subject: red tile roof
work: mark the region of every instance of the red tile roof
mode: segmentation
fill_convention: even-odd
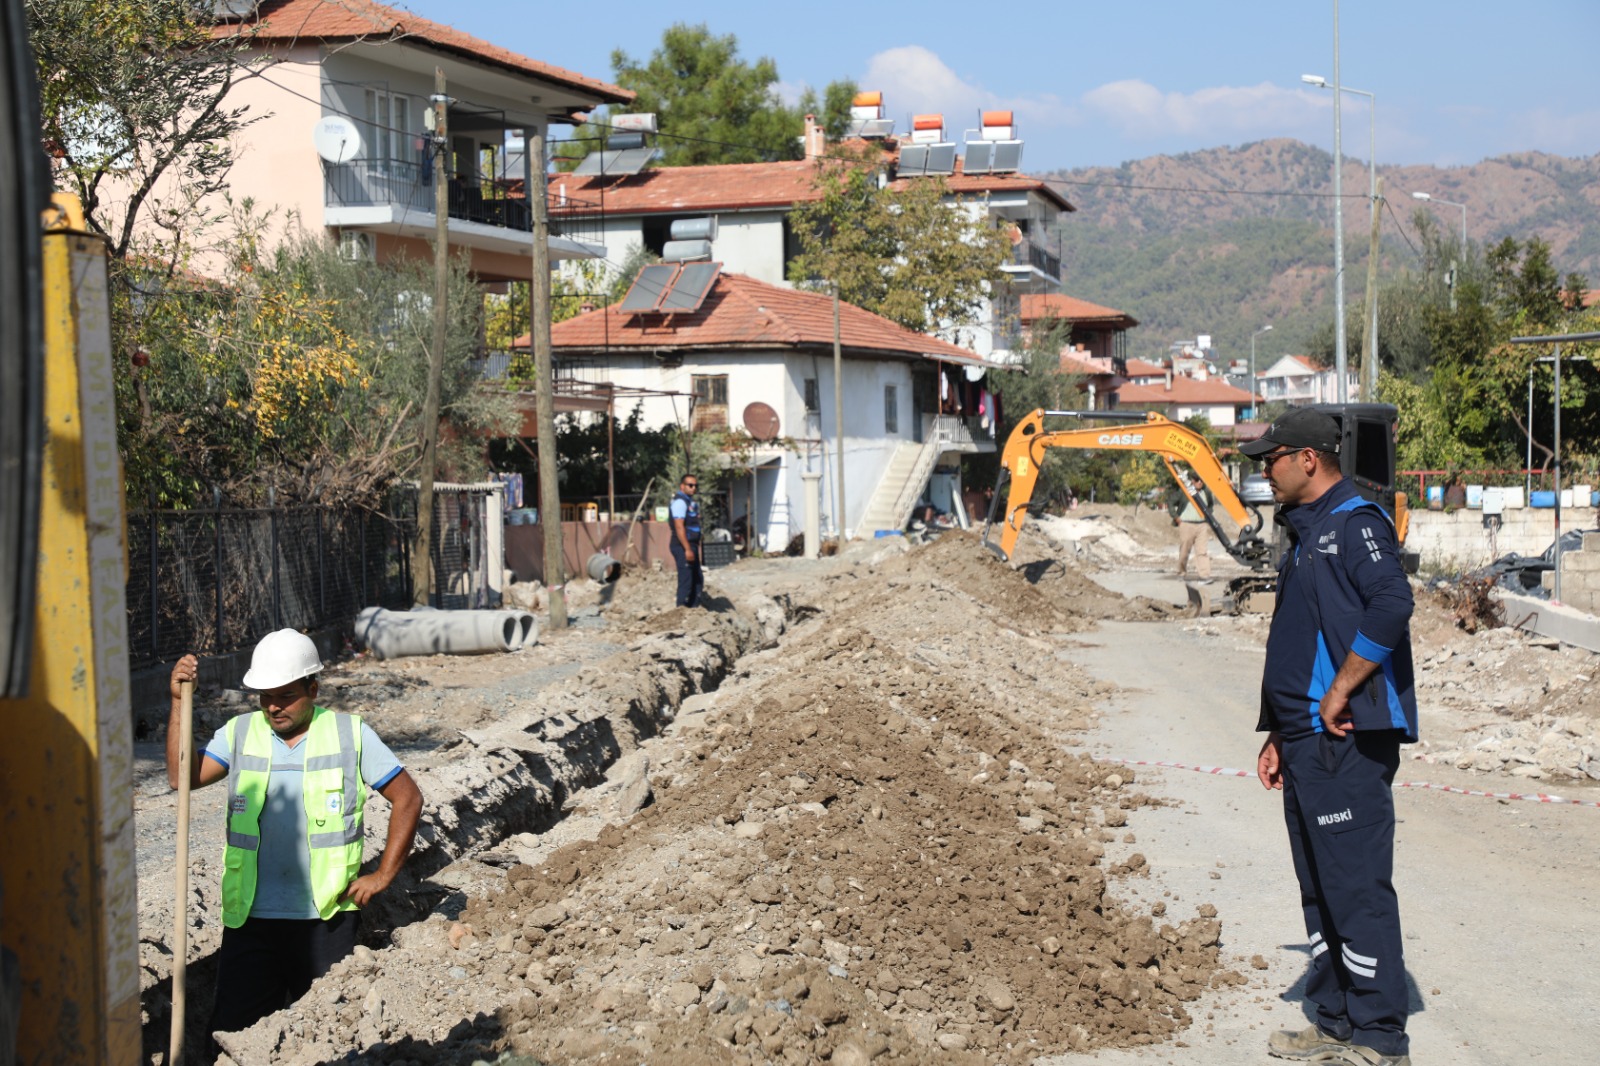
[[[1252,394],[1213,377],[1202,381],[1180,375],[1175,377],[1169,390],[1164,383],[1147,385],[1129,384],[1121,386],[1117,392],[1119,406],[1157,406],[1169,404],[1251,404]]]
[[[1142,359],[1133,358],[1126,361],[1127,376],[1136,377],[1155,376],[1159,377],[1165,374],[1167,369],[1163,364],[1150,362]]]
[[[1092,361],[1080,358],[1073,354],[1063,352],[1059,359],[1059,368],[1062,373],[1077,375],[1104,377],[1110,377],[1120,384],[1127,379],[1115,376],[1113,371]]]
[[[738,274],[721,274],[701,308],[692,314],[671,315],[623,313],[614,306],[580,315],[552,326],[552,347],[565,350],[648,349],[655,351],[699,349],[754,349],[832,347],[833,337],[832,297],[781,287]],[[871,353],[983,365],[985,361],[971,350],[910,330],[849,303],[840,304],[841,348],[854,353]],[[514,341],[514,347],[529,347],[528,334]]]
[[[1110,324],[1124,324],[1126,329],[1138,325],[1137,320],[1123,312],[1060,293],[1047,294],[1023,294],[1020,300],[1020,316],[1023,323],[1027,324],[1046,318],[1054,318],[1077,323],[1103,322]]]
[[[552,197],[558,197],[563,188],[569,198],[595,205],[591,210],[600,211],[602,194],[605,214],[640,214],[786,207],[820,198],[813,184],[818,163],[814,159],[757,163],[653,168],[632,176],[606,177],[579,177],[565,173],[552,174],[547,181]],[[1046,182],[1020,174],[968,175],[957,173],[944,179],[950,192],[964,196],[1014,191],[1040,193],[1068,212],[1077,209]],[[902,189],[911,179],[896,179],[889,188]]]
[[[605,102],[630,103],[636,95],[629,90],[518,54],[432,20],[369,0],[262,0],[256,16],[241,23],[222,23],[213,28],[214,36],[229,37],[241,31],[252,41],[347,40],[362,38],[381,40],[411,40],[593,94]]]

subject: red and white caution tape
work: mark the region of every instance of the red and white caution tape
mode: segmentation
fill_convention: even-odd
[[[1572,799],[1551,794],[1499,792],[1469,789],[1426,782],[1397,781],[1392,787],[1439,791],[1458,795],[1595,808],[1600,808],[1600,801]],[[1222,767],[1194,765],[1162,760],[1139,760],[1111,757],[1095,757],[1100,761],[1123,765],[1177,769],[1217,776],[1254,779],[1257,775],[1255,771]]]

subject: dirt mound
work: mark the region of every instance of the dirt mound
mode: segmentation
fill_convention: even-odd
[[[1213,908],[1169,919],[1161,902],[1139,914],[1116,900],[1116,879],[1149,873],[1139,854],[1108,868],[1101,860],[1108,841],[1128,842],[1125,810],[1153,801],[1134,789],[1134,775],[1065,750],[1112,687],[1088,679],[1048,635],[1079,630],[1116,599],[1070,564],[1046,559],[1036,575],[998,563],[970,535],[948,534],[920,549],[885,545],[816,575],[780,644],[743,657],[718,689],[688,698],[668,735],[627,756],[614,799],[574,801],[575,822],[600,811],[591,838],[540,850],[509,840],[488,853],[440,872],[434,884],[455,891],[428,919],[396,930],[393,946],[345,961],[294,1007],[225,1042],[248,1061],[320,1062],[358,1048],[349,1062],[452,1062],[509,1051],[545,1062],[1025,1062],[1045,1053],[1162,1041],[1191,1021],[1184,1005],[1235,975],[1217,972],[1220,925]],[[686,635],[674,610],[642,618],[615,604],[616,629],[650,630],[649,649]]]

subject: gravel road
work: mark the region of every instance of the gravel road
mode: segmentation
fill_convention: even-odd
[[[1600,808],[1502,800],[1399,787],[1396,884],[1402,907],[1413,1012],[1413,1061],[1469,1066],[1530,1062],[1568,1066],[1593,1063],[1600,1020],[1600,914],[1593,859],[1600,850]],[[1251,778],[1166,769],[1142,771],[1141,781],[1176,804],[1130,811],[1129,824],[1152,868],[1152,883],[1142,891],[1182,899],[1184,907],[1210,900],[1224,917],[1223,961],[1252,976],[1250,985],[1211,995],[1197,1016],[1206,1019],[1176,1044],[1092,1055],[1107,1066],[1174,1062],[1203,1066],[1259,1061],[1269,1031],[1306,1025],[1298,992],[1307,959],[1280,803]],[[1089,740],[1095,755],[1249,769],[1259,746],[1254,695],[1262,664],[1264,620],[1218,617],[1201,623],[1155,625],[1107,622],[1092,634],[1064,638],[1063,657],[1121,687]],[[1489,791],[1517,791],[1520,784],[1413,761],[1403,763],[1398,779]],[[1121,591],[1171,599],[1182,592],[1175,582],[1150,572],[1124,571],[1099,578]],[[1580,784],[1559,789],[1566,798],[1600,801],[1600,788]],[[1451,728],[1422,708],[1422,732]],[[1046,1060],[1055,1064],[1083,1061],[1084,1055]],[[1267,963],[1264,972],[1249,967],[1257,954]]]

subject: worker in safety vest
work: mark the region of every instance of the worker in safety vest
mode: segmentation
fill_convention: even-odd
[[[256,646],[243,685],[259,692],[261,709],[231,719],[214,735],[201,758],[191,761],[191,789],[227,779],[228,797],[222,895],[223,938],[218,954],[217,990],[208,1033],[239,1031],[303,995],[313,980],[354,950],[361,907],[392,883],[410,851],[422,804],[421,792],[390,750],[359,717],[315,706],[321,662],[314,643],[305,635],[287,628],[267,635]],[[378,791],[392,806],[386,844],[377,870],[362,876],[364,808],[369,790]],[[178,788],[180,682],[197,680],[199,662],[190,654],[178,661],[171,674],[172,704],[166,750],[169,785]]]

